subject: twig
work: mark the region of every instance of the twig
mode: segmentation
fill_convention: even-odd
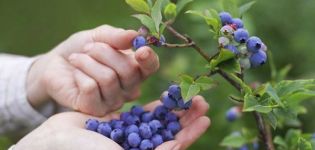
[[[256,112],[253,112],[257,125],[260,135],[261,142],[262,140],[265,146],[266,150],[274,150],[274,147],[272,139],[271,134],[266,127],[263,119],[260,113]]]
[[[180,48],[191,47],[192,45],[192,43],[184,44],[176,44],[164,43],[162,46],[169,48]]]

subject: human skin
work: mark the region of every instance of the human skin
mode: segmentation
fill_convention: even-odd
[[[108,25],[104,25],[93,29],[79,32],[74,34],[49,52],[38,57],[30,69],[27,78],[27,97],[34,108],[39,108],[48,102],[53,100],[59,104],[77,111],[96,116],[103,116],[108,113],[117,110],[122,106],[124,102],[136,99],[140,94],[140,83],[153,73],[157,71],[159,67],[159,62],[158,57],[152,49],[146,46],[140,48],[136,51],[132,51],[132,40],[139,34],[135,31],[116,28]]]
[[[99,150],[104,150],[108,149],[113,150],[124,150],[117,143],[98,133],[84,129],[84,124],[87,119],[92,118],[104,121],[108,121],[119,117],[119,113],[111,113],[101,118],[95,117],[77,112],[68,112],[66,113],[61,113],[53,116],[36,129],[27,135],[16,144],[15,150],[23,150],[27,149],[38,150],[84,150],[88,149]],[[210,125],[210,119],[205,115],[209,108],[208,104],[200,95],[193,98],[192,107],[186,111],[175,112],[180,118],[180,123],[183,129],[175,136],[175,140],[166,142],[157,147],[156,150],[182,150],[186,149],[204,133]],[[155,101],[143,107],[146,111],[151,111],[156,107],[162,103],[159,101]]]

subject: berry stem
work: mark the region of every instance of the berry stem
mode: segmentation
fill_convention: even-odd
[[[169,48],[180,48],[191,47],[192,45],[192,43],[182,44],[176,44],[164,43],[163,46]]]
[[[265,146],[266,150],[274,150],[274,148],[271,132],[269,127],[267,127],[263,119],[263,118],[260,113],[256,112],[253,112],[257,125],[260,135],[261,142],[262,140]]]

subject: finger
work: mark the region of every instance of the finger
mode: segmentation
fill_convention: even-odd
[[[134,88],[139,82],[141,78],[140,76],[139,67],[136,61],[127,55],[113,49],[113,48],[106,44],[102,43],[91,43],[85,47],[86,51],[86,53],[100,63],[109,67],[116,72],[118,76],[121,83],[122,88],[127,92],[130,90],[134,89]]]
[[[88,55],[79,53],[75,53],[75,54],[70,55],[69,59],[71,64],[78,68],[79,69],[92,78],[95,79],[100,89],[102,98],[103,98],[105,104],[103,104],[112,110],[113,110],[117,109],[121,107],[123,102],[122,91],[122,90],[119,84],[119,81],[115,72],[111,69],[101,64],[93,59]]]
[[[205,101],[203,97],[199,96],[195,96],[192,101],[192,105],[190,109],[186,111],[182,112],[182,114],[177,114],[179,115],[181,119],[180,120],[181,125],[184,126],[184,127],[188,125],[192,122],[197,118],[206,114],[209,109],[209,104]]]
[[[149,47],[145,46],[138,49],[135,54],[135,57],[140,67],[141,73],[142,73],[142,77],[145,78],[154,73],[159,69],[159,61],[158,57],[154,51]]]
[[[103,115],[105,114],[105,110],[102,103],[101,98],[96,81],[90,77],[79,70],[74,70],[74,75],[75,81],[79,89],[79,93],[77,97],[75,99],[72,105],[74,110],[78,110],[85,113],[98,116]]]
[[[103,25],[101,26],[96,28],[92,30],[91,29],[92,34],[92,38],[94,42],[99,42],[106,43],[115,48],[116,49],[121,49],[123,50],[131,48],[132,44],[132,41],[138,34],[139,33],[133,30],[125,30],[120,28],[116,28],[108,25]]]
[[[208,117],[204,116],[200,117],[199,117],[192,122],[190,122],[190,124],[182,129],[175,137],[176,141],[178,141],[178,143],[177,147],[180,147],[177,149],[186,149],[199,138],[202,134],[206,132],[206,131],[210,125],[210,120]]]

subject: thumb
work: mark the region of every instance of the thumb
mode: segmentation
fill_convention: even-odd
[[[139,67],[143,76],[143,78],[147,78],[148,76],[152,74],[158,70],[160,65],[159,63],[159,59],[157,55],[150,47],[145,46],[140,48],[135,52],[135,57],[139,65]]]

